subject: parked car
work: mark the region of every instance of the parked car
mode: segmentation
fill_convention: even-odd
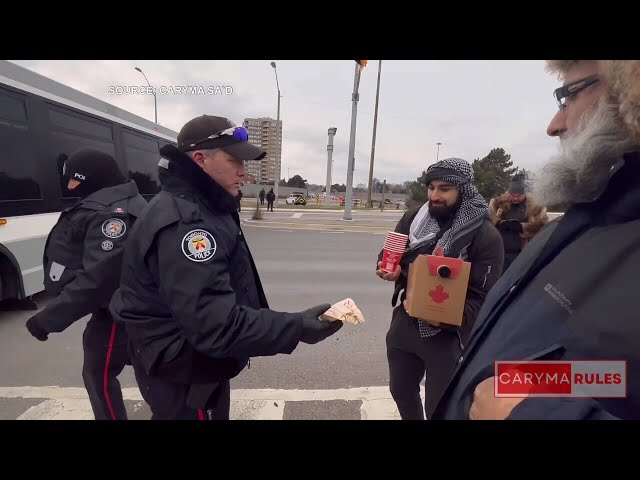
[[[292,193],[285,201],[287,205],[306,205],[307,203],[307,198],[304,197],[303,194],[296,193]]]

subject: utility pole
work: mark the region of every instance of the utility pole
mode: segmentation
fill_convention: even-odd
[[[351,127],[349,149],[348,156],[347,179],[345,201],[344,220],[352,220],[351,212],[352,208],[352,188],[355,158],[354,159],[355,149],[356,123],[357,111],[357,105],[359,98],[359,93],[358,93],[361,71],[366,65],[367,61],[363,60],[356,60],[355,74],[354,79],[354,88],[352,96],[352,106]]]
[[[327,207],[331,205],[331,188],[332,166],[333,140],[338,128],[332,127],[328,129],[328,136],[327,153],[328,157],[327,166],[326,187],[325,198],[325,202],[324,202]]]
[[[373,129],[372,144],[370,166],[369,177],[367,206],[372,209],[372,187],[374,164],[375,148],[377,125],[378,108],[379,98],[380,83],[381,65],[382,61],[379,60],[377,83],[376,96]]]
[[[280,92],[278,79],[276,66],[276,62],[271,62],[271,66],[274,70],[276,80],[278,100],[277,105],[276,141],[280,144],[279,152],[280,150],[280,157],[277,161],[276,175],[276,179],[274,184],[274,188],[275,200],[274,204],[277,208],[278,204],[279,186],[280,179],[281,175],[282,141],[282,130],[280,126],[280,106],[281,92]]]

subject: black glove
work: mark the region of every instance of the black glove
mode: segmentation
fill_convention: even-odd
[[[46,341],[48,338],[48,332],[41,328],[37,321],[37,316],[33,316],[27,321],[26,326],[31,335],[40,341]]]
[[[302,312],[301,312],[303,319],[303,331],[301,341],[308,344],[315,344],[323,340],[337,332],[343,325],[342,321],[329,322],[318,318],[332,306],[328,304],[323,304],[308,309]]]

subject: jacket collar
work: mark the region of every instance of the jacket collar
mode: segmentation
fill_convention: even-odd
[[[212,210],[224,213],[230,213],[237,212],[237,205],[233,197],[194,163],[190,157],[172,145],[166,145],[160,149],[161,159],[159,169],[159,179],[164,190],[173,193],[186,195],[192,197],[197,196]]]
[[[85,203],[96,203],[105,206],[124,199],[138,195],[139,193],[136,183],[132,180],[115,186],[103,188],[92,193],[78,202],[78,205]]]

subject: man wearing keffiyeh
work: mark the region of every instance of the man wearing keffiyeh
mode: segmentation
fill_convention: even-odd
[[[403,420],[428,418],[459,357],[487,293],[500,276],[504,258],[502,238],[491,222],[487,211],[488,205],[475,187],[472,167],[464,159],[448,158],[428,167],[425,178],[428,189],[428,201],[423,206],[408,210],[400,220],[395,231],[409,236],[409,243],[396,272],[387,273],[380,270],[382,253],[379,254],[377,275],[386,280],[396,282],[392,303],[394,308],[391,325],[386,338],[390,378],[390,390]],[[462,258],[472,265],[461,327],[428,322],[409,316],[404,307],[409,264],[420,254],[430,254],[442,246],[444,256]],[[426,372],[424,411],[420,395],[420,383]]]

